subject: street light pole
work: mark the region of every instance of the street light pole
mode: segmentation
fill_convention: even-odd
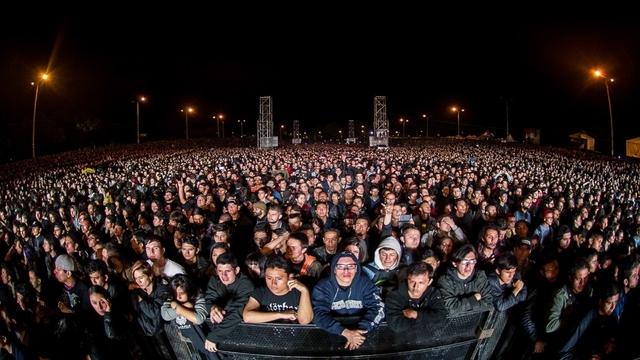
[[[37,81],[32,83],[32,85],[35,85],[35,94],[33,110],[32,133],[32,158],[35,158],[36,154],[35,149],[35,143],[36,121],[37,101],[38,99],[39,87],[42,81],[48,80],[49,76],[47,73],[43,73]]]
[[[609,113],[610,125],[611,147],[610,151],[612,158],[614,155],[614,130],[613,126],[612,107],[610,92],[609,86],[609,82],[614,82],[614,79],[612,78],[607,79],[605,74],[601,70],[597,69],[593,71],[593,76],[597,78],[604,78],[604,82],[607,96]]]
[[[193,112],[194,110],[193,108],[189,107],[185,109],[183,109],[180,111],[185,113],[185,136],[186,140],[189,140],[189,133],[188,118],[188,114]]]
[[[185,128],[186,140],[190,139],[189,138],[189,134],[188,121],[188,111],[185,111]]]
[[[460,113],[465,111],[464,109],[460,108],[460,109],[454,106],[454,107],[451,108],[451,111],[457,113],[457,136],[460,137],[460,117],[461,117]]]
[[[244,135],[243,130],[243,125],[246,120],[238,120],[238,121],[240,124],[240,136],[242,139]]]
[[[506,135],[505,139],[508,140],[509,136],[509,98],[507,98],[505,99],[506,125]]]
[[[136,100],[136,120],[137,144],[140,144],[140,102],[145,102],[147,97],[141,96]]]
[[[426,119],[426,136],[428,139],[429,135],[429,119],[430,115],[424,114],[422,114],[423,119]]]
[[[607,95],[609,111],[610,125],[611,145],[611,155],[613,158],[614,154],[614,130],[613,126],[612,109],[611,99],[610,94],[609,85],[609,81],[605,81],[605,86]],[[613,79],[609,80],[613,82]]]

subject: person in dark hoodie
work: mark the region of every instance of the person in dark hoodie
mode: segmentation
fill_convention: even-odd
[[[451,315],[459,314],[468,311],[487,309],[493,306],[493,298],[491,293],[491,289],[484,272],[475,270],[478,259],[476,250],[469,244],[465,244],[456,250],[451,259],[452,265],[438,281],[438,286],[440,290],[445,309]]]
[[[378,294],[378,290],[372,282],[365,276],[361,274],[360,267],[358,260],[352,253],[344,251],[334,256],[331,265],[331,276],[321,279],[314,288],[312,296],[312,301],[314,308],[314,321],[317,326],[329,333],[346,337],[345,349],[352,350],[359,348],[366,339],[366,334],[376,328],[384,317],[384,304]],[[341,323],[338,317],[358,318],[350,325]]]
[[[398,288],[389,294],[386,300],[386,316],[389,327],[396,332],[401,332],[425,322],[430,315],[437,316],[438,313],[442,313],[441,301],[439,301],[437,292],[435,287],[430,286],[433,281],[433,276],[434,271],[430,264],[422,262],[418,262],[409,266],[407,272],[407,279],[400,284]]]
[[[254,289],[253,284],[250,279],[241,273],[237,261],[232,254],[228,252],[218,256],[216,263],[217,276],[212,276],[208,283],[205,298],[209,312],[211,324],[210,325],[210,331],[205,342],[205,348],[210,352],[217,352],[219,344],[227,337],[242,320],[242,311]]]

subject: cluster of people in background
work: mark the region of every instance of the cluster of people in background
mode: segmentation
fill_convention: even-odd
[[[62,167],[35,163],[5,165],[0,186],[0,355],[14,358],[171,359],[217,359],[240,322],[312,324],[345,340],[345,349],[357,350],[384,320],[397,333],[430,319],[492,309],[507,314],[508,321],[493,357],[500,359],[620,359],[640,356],[640,347],[634,344],[635,325],[640,319],[640,297],[637,288],[640,271],[640,165],[597,158],[585,153],[505,144],[439,141],[426,145],[379,150],[354,147],[303,146],[259,152],[254,149],[143,145],[122,158],[110,150],[95,150],[84,160],[75,153],[59,155]]]

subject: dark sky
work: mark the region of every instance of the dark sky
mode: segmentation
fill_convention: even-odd
[[[622,152],[624,139],[640,135],[634,100],[640,96],[637,65],[640,54],[640,24],[626,11],[577,12],[489,11],[484,16],[470,10],[466,12],[376,8],[376,17],[355,11],[300,9],[286,9],[296,16],[268,15],[257,10],[256,15],[209,9],[182,9],[151,16],[149,11],[128,9],[90,12],[78,15],[58,9],[3,15],[1,42],[0,133],[2,160],[29,156],[34,89],[29,84],[40,70],[49,67],[54,80],[41,88],[37,112],[38,146],[43,153],[93,144],[135,142],[135,96],[144,93],[151,100],[141,108],[142,131],[152,140],[184,137],[184,116],[178,111],[188,103],[198,112],[190,118],[191,133],[200,136],[215,136],[214,113],[223,113],[228,121],[226,134],[238,133],[237,119],[247,119],[246,133],[255,132],[259,95],[273,95],[275,124],[290,127],[292,119],[300,119],[302,131],[320,130],[329,135],[345,128],[348,119],[370,126],[373,116],[373,96],[386,94],[391,130],[400,130],[399,117],[410,118],[407,134],[426,129],[419,114],[431,113],[430,134],[453,135],[456,130],[456,117],[447,109],[455,103],[467,109],[462,118],[462,131],[476,134],[488,129],[503,137],[505,130],[505,98],[510,99],[510,125],[515,138],[522,138],[523,127],[541,128],[543,143],[562,144],[570,131],[585,130],[597,138],[597,149],[609,152],[609,123],[605,86],[589,78],[589,69],[599,64],[616,79],[612,92],[617,148]],[[87,135],[78,129],[77,124],[96,123],[96,130]]]

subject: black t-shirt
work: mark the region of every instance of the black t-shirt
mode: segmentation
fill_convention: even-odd
[[[255,289],[251,295],[260,305],[260,311],[267,312],[284,312],[290,310],[297,311],[299,302],[301,297],[301,293],[297,289],[293,289],[286,294],[281,296],[274,295],[267,287],[260,287]]]

